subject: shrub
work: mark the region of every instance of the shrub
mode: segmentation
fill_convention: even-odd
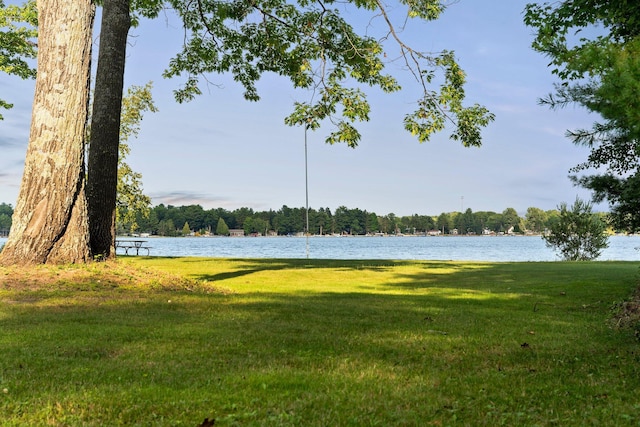
[[[592,204],[577,198],[569,210],[565,202],[559,206],[559,220],[553,224],[548,235],[543,236],[547,246],[553,248],[561,253],[564,260],[593,260],[600,256],[602,250],[608,247],[608,237],[605,233],[606,225],[597,214],[592,213]]]

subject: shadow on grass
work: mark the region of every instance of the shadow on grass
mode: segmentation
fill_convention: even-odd
[[[174,371],[174,364],[188,365],[189,378],[197,370],[206,379],[209,367],[224,366],[228,373],[238,374],[292,365],[302,362],[300,354],[324,371],[331,370],[336,358],[358,366],[394,366],[401,363],[404,370],[419,369],[426,363],[441,365],[438,359],[445,352],[462,350],[467,364],[474,357],[482,357],[487,348],[501,353],[521,350],[519,346],[523,341],[549,340],[552,346],[560,346],[584,334],[585,330],[573,328],[595,311],[604,320],[607,309],[604,304],[580,310],[571,310],[580,306],[561,301],[534,313],[533,301],[520,298],[482,297],[452,298],[449,293],[416,296],[357,293],[298,295],[265,294],[233,296],[176,294],[165,293],[136,301],[106,301],[101,304],[41,305],[35,311],[26,303],[3,308],[0,317],[0,328],[3,332],[1,370],[5,379],[19,366],[30,371],[28,376],[50,383],[52,374],[65,383],[65,368],[74,371],[75,362],[86,363],[93,369],[106,369],[95,364],[99,358],[113,373],[101,372],[107,382],[123,375],[122,370],[147,370],[162,365],[161,371]],[[450,369],[456,369],[449,356],[445,357]],[[529,330],[536,330],[538,337],[527,336]],[[59,372],[47,372],[54,365]]]

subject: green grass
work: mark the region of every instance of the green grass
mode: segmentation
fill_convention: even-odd
[[[198,425],[207,416],[221,426],[414,426],[487,425],[533,426],[640,425],[640,346],[632,331],[611,329],[612,305],[630,296],[638,284],[638,262],[550,263],[486,263],[398,261],[242,260],[130,257],[104,268],[93,264],[83,276],[69,274],[79,267],[38,270],[16,280],[17,270],[0,269],[0,426],[44,425]],[[31,283],[29,277],[41,275],[53,276],[47,285]]]

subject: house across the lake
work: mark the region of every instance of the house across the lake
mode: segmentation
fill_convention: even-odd
[[[229,232],[229,236],[232,237],[243,237],[244,235],[244,229],[230,229]]]

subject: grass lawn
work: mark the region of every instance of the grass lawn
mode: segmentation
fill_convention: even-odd
[[[206,418],[215,419],[217,426],[484,426],[586,426],[638,426],[640,422],[640,345],[632,330],[611,328],[612,305],[630,297],[638,284],[639,262],[549,263],[481,263],[459,262],[286,260],[123,257],[116,263],[28,269],[0,268],[0,426],[199,425]]]

